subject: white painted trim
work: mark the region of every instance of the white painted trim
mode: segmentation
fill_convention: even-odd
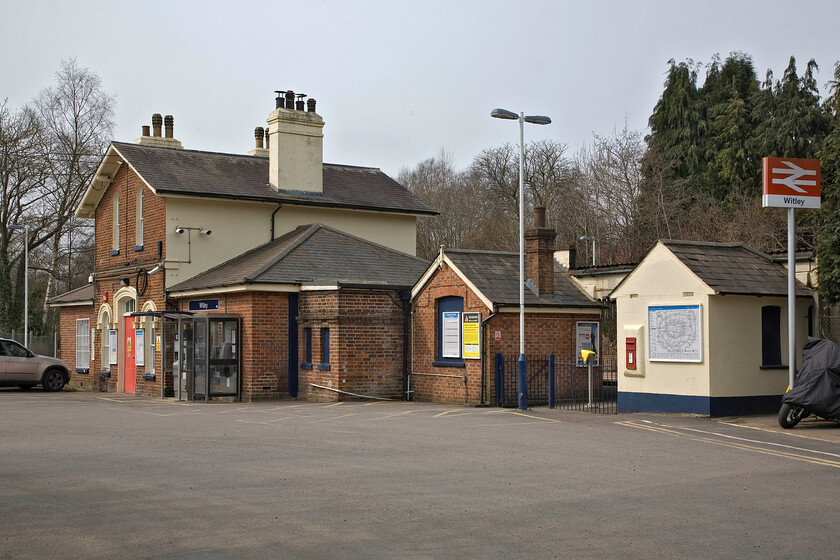
[[[251,284],[247,285],[240,285],[218,288],[213,288],[190,290],[179,292],[173,292],[169,293],[169,297],[180,299],[180,298],[221,294],[235,293],[258,292],[291,293],[297,293],[301,291],[301,287],[293,285],[277,284],[272,285],[266,284]]]
[[[62,303],[50,303],[49,306],[54,308],[63,307],[75,307],[89,305],[93,305],[94,301],[92,300],[82,300],[74,302]]]
[[[439,254],[423,275],[414,286],[411,291],[411,300],[414,301],[419,294],[437,272],[441,269],[443,264],[446,264],[485,305],[488,309],[492,310],[494,306],[493,302],[480,291],[458,267],[453,262],[445,253],[442,249]]]

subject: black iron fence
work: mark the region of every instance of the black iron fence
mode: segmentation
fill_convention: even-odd
[[[605,413],[616,413],[617,381],[617,373],[616,360],[614,356],[601,357],[592,364],[586,365],[574,358],[561,359],[552,354],[548,356],[531,355],[526,358],[527,406],[546,405],[557,408]],[[506,407],[517,407],[519,402],[518,379],[518,355],[507,355],[497,354],[495,383],[496,391],[496,405]]]

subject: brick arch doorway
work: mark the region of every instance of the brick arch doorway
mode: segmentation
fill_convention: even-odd
[[[134,395],[136,387],[135,340],[135,319],[130,315],[136,311],[137,291],[131,286],[122,288],[114,294],[114,305],[115,321],[118,331],[118,370],[117,391]]]

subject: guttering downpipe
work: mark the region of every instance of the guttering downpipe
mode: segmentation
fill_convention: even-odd
[[[270,241],[273,241],[275,238],[275,216],[277,212],[281,209],[283,205],[279,203],[277,207],[274,211],[271,216],[271,228],[270,226],[271,234]]]
[[[486,326],[487,322],[498,314],[497,308],[494,304],[493,312],[487,317],[481,321],[481,337],[482,347],[480,355],[480,404],[486,404],[485,401],[485,355],[487,351],[486,338]]]
[[[408,362],[409,340],[409,319],[410,303],[411,293],[409,289],[400,293],[400,297],[403,304],[404,325],[403,342],[403,356],[402,373],[403,395],[403,400],[407,401],[409,400],[408,387]]]

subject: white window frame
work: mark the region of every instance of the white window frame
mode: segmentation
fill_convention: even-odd
[[[120,242],[120,201],[119,192],[114,197],[113,207],[112,234],[112,250],[117,251],[119,250]]]
[[[144,187],[141,183],[138,188],[137,199],[137,208],[136,213],[137,217],[135,246],[142,247],[144,243],[144,231],[143,233],[144,225],[143,205],[144,197]]]
[[[89,370],[90,366],[90,318],[76,319],[76,359],[75,366],[77,370]]]

